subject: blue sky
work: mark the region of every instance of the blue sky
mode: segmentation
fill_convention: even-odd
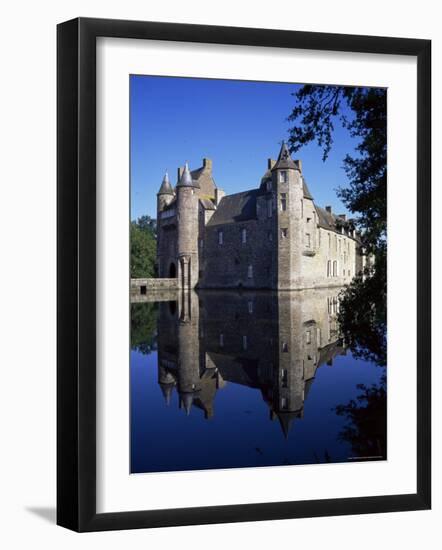
[[[288,138],[289,123],[287,119],[296,101],[292,94],[301,86],[296,84],[163,77],[132,75],[130,79],[131,187],[131,220],[146,214],[156,218],[156,195],[166,169],[175,185],[177,168],[188,161],[191,169],[201,167],[203,156],[213,159],[213,171],[215,182],[229,194],[257,187],[267,166],[267,158],[277,158],[281,141]],[[334,192],[338,186],[346,186],[348,181],[342,166],[345,155],[352,152],[357,143],[337,123],[332,150],[326,162],[322,162],[322,150],[314,143],[304,147],[293,156],[302,160],[303,172],[316,203],[321,206],[331,205],[335,213],[348,213]]]

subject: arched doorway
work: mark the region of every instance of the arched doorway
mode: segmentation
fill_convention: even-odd
[[[172,262],[170,265],[169,272],[169,278],[176,278],[177,274],[176,271],[176,267],[175,263]]]

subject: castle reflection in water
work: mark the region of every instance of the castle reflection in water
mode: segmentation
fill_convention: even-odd
[[[194,407],[202,410],[207,420],[216,415],[215,396],[228,384],[238,384],[256,389],[268,407],[270,421],[278,421],[286,438],[294,421],[303,416],[304,402],[314,381],[317,369],[325,364],[331,365],[335,356],[346,354],[345,345],[339,337],[337,318],[340,288],[289,292],[232,292],[216,291],[168,293],[155,293],[146,299],[158,302],[157,332],[158,336],[158,382],[166,402],[170,405],[173,393],[177,391],[179,407],[189,414]]]

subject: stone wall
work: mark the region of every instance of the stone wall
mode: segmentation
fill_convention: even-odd
[[[140,301],[144,301],[152,292],[165,291],[174,291],[178,289],[178,279],[174,278],[173,279],[167,278],[135,278],[131,279],[130,289],[131,301],[137,301],[137,297]]]
[[[234,287],[253,288],[271,288],[272,272],[272,253],[273,245],[270,222],[257,220],[251,220],[242,222],[205,227],[203,243],[200,247],[200,275],[199,288],[230,288]],[[242,229],[246,230],[246,243],[242,242]],[[223,232],[223,243],[219,244],[219,231]],[[248,266],[252,266],[251,271]]]

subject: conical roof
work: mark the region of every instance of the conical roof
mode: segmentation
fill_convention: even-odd
[[[166,171],[163,179],[162,184],[159,190],[158,195],[173,195],[173,189],[171,184],[169,178],[168,172]]]
[[[280,169],[294,169],[299,170],[299,168],[296,164],[291,157],[287,144],[283,140],[280,152],[277,161],[273,167],[272,171]]]
[[[178,181],[177,187],[199,187],[197,183],[193,181],[191,171],[190,173],[189,167],[187,162],[186,161],[184,169],[179,182]]]
[[[286,412],[280,411],[276,413],[282,430],[285,438],[288,439],[288,435],[292,425],[294,419],[299,418],[301,412],[297,411],[290,411]]]

